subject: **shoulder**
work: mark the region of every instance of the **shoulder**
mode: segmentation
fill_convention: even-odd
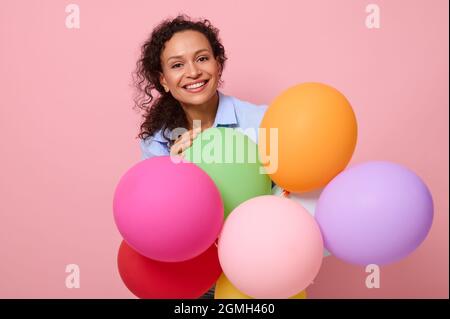
[[[242,100],[233,96],[226,96],[232,103],[234,107],[237,123],[236,129],[240,130],[256,143],[258,143],[258,130],[265,113],[267,111],[268,105],[262,104],[260,105],[252,103],[248,101]]]
[[[258,128],[263,117],[269,105],[261,104],[255,104],[248,101],[243,100],[233,96],[227,96],[232,102],[234,106],[238,122],[240,127],[245,128],[253,127]]]
[[[147,159],[156,156],[165,156],[170,154],[168,142],[163,136],[161,130],[152,135],[144,139],[139,139],[139,144],[141,151],[141,159]]]
[[[268,105],[262,104],[255,104],[251,102],[244,100],[238,98],[233,96],[228,96],[228,98],[232,101],[238,111],[239,110],[245,112],[263,112],[267,109]]]

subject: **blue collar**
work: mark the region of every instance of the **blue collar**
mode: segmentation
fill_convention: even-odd
[[[212,127],[236,127],[238,124],[235,111],[235,106],[232,98],[228,96],[223,94],[218,90],[219,98],[219,103],[214,123]],[[162,130],[157,131],[152,139],[161,143],[166,143],[170,142],[163,137]],[[166,129],[166,136],[170,136],[170,131]]]
[[[235,110],[235,106],[232,98],[219,92],[218,91],[219,97],[219,103],[214,123],[212,127],[230,127],[237,126],[238,122],[236,116]]]

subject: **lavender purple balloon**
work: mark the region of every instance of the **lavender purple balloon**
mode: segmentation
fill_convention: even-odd
[[[412,171],[401,165],[389,162],[373,161],[354,166],[347,169],[334,178],[324,189],[318,201],[315,216],[323,235],[325,247],[338,258],[350,263],[363,265],[374,264],[382,265],[401,260],[415,250],[423,241],[430,230],[433,218],[433,202],[430,192],[424,182]]]

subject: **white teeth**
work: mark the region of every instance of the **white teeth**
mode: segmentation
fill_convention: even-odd
[[[202,86],[206,83],[206,81],[202,81],[204,82],[201,82],[191,85],[186,86],[187,89],[193,89],[198,88]]]

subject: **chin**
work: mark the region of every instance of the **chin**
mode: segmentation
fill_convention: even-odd
[[[206,103],[212,99],[216,93],[216,90],[210,91],[212,90],[207,90],[209,91],[201,92],[196,94],[184,93],[182,102],[187,104],[194,105],[201,105]]]

